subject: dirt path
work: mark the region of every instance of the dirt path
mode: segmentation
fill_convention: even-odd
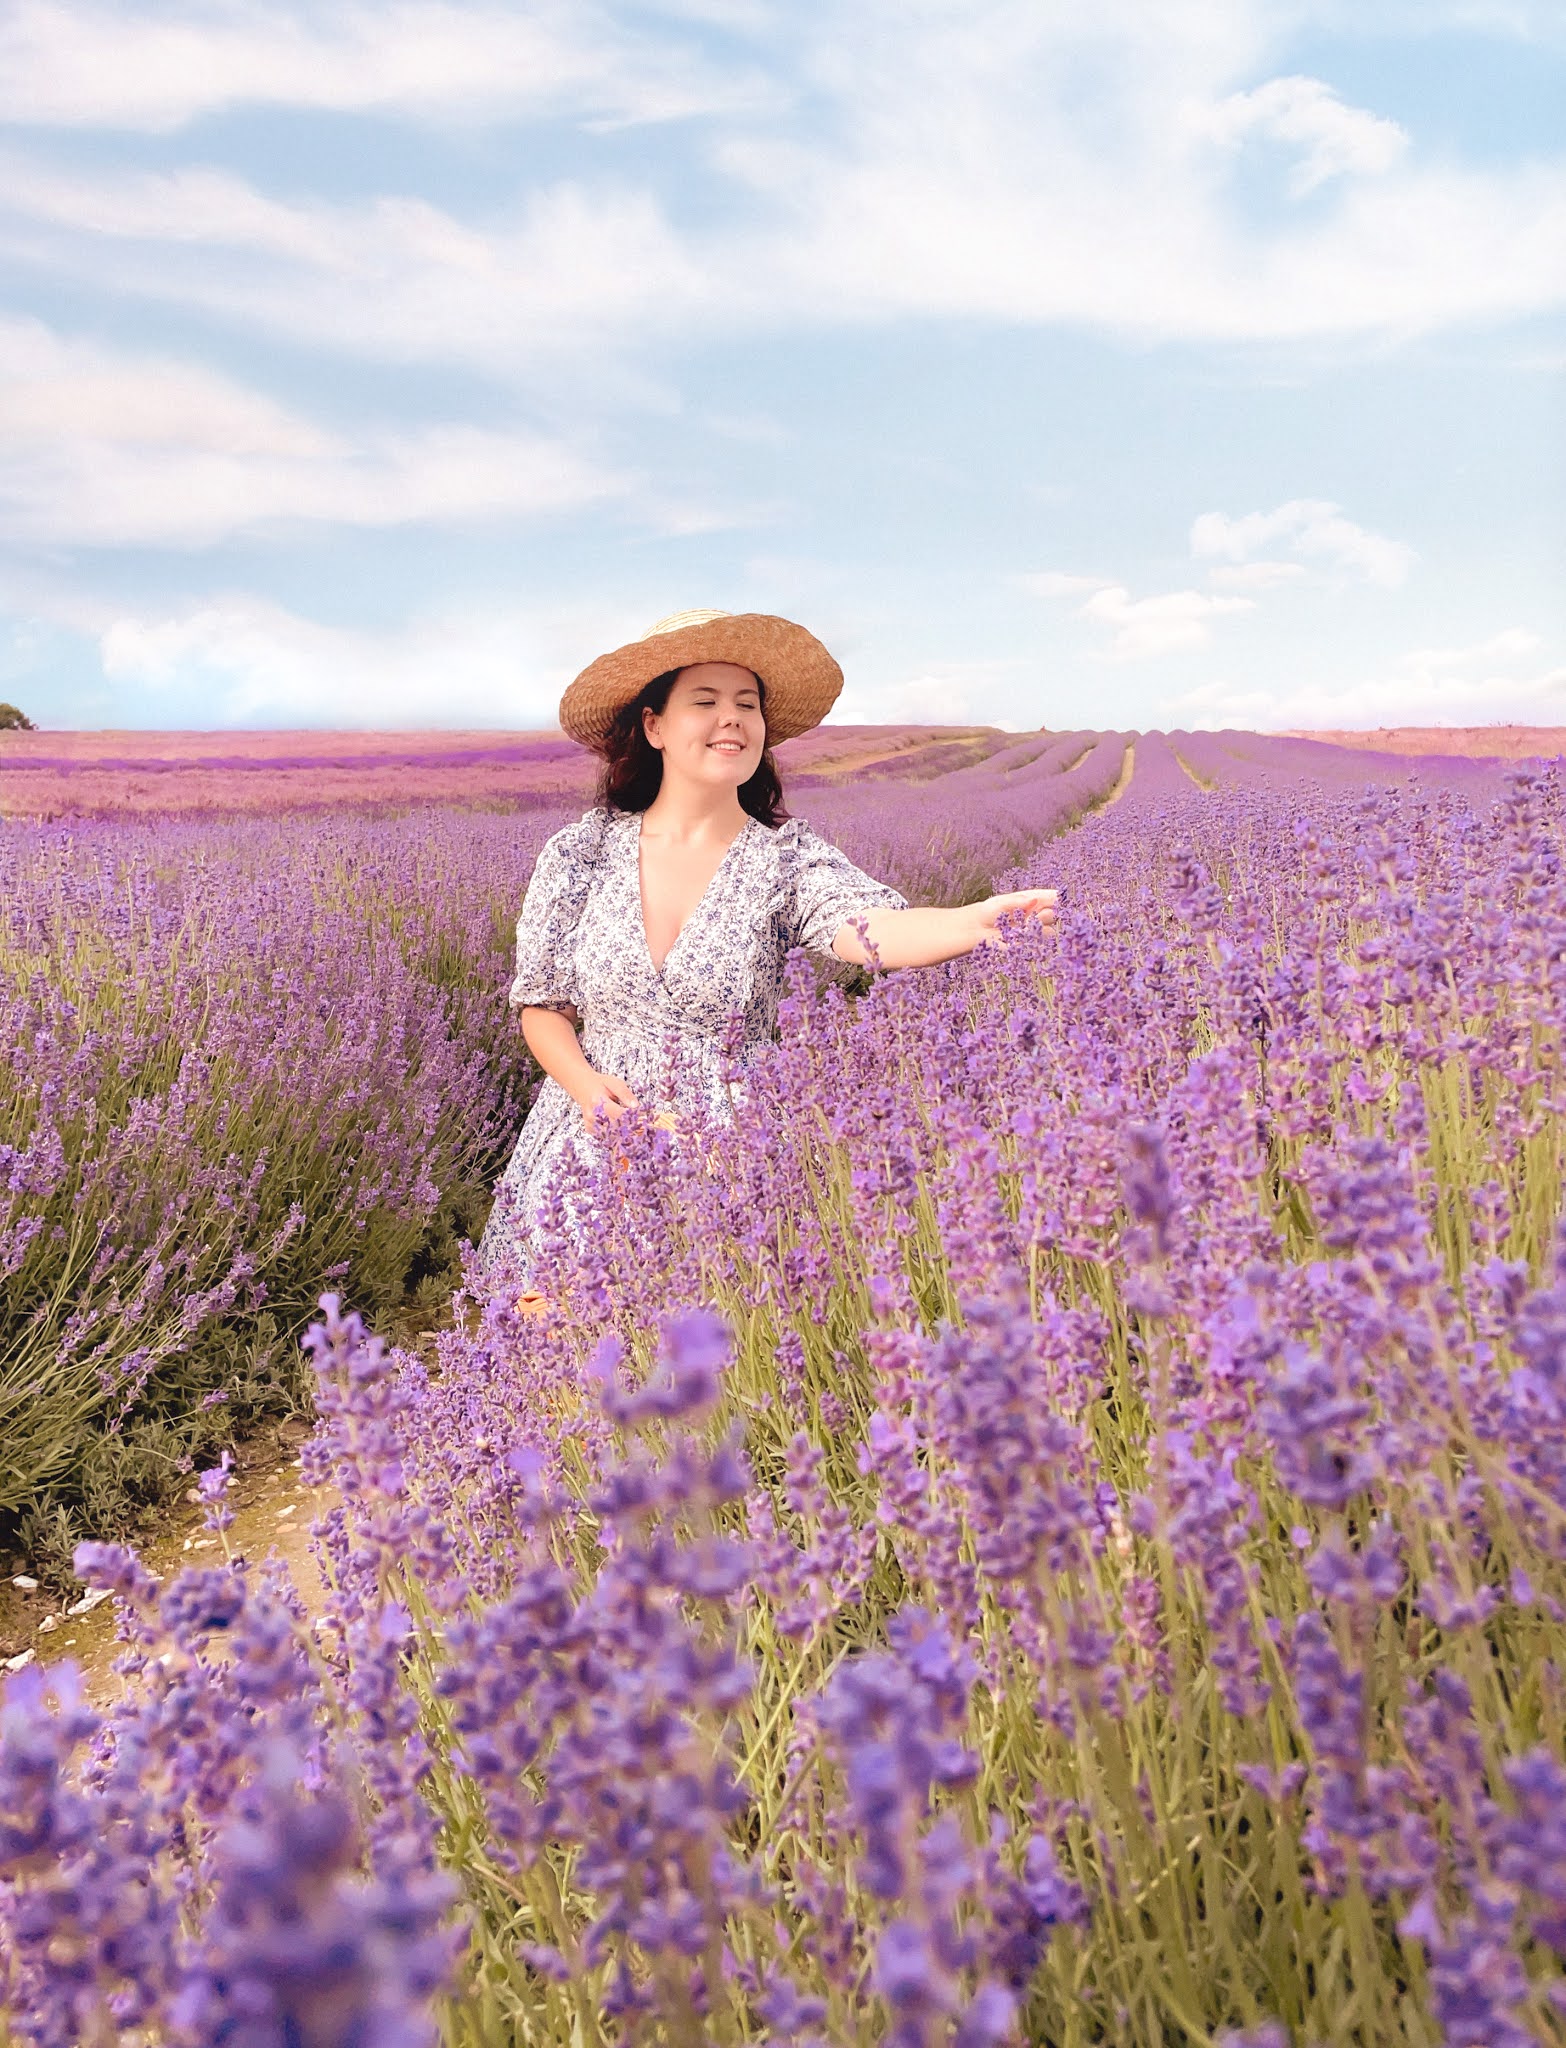
[[[1115,783],[1099,803],[1090,807],[1089,815],[1103,812],[1119,800],[1129,786],[1134,773],[1135,753],[1135,741],[1127,744],[1119,774]]]
[[[225,1553],[257,1567],[273,1554],[281,1559],[310,1617],[324,1606],[326,1589],[309,1546],[310,1527],[341,1498],[334,1487],[306,1486],[300,1468],[300,1450],[314,1426],[303,1417],[270,1425],[233,1447],[227,1503],[236,1518],[222,1540],[208,1532],[193,1477],[185,1495],[154,1510],[145,1527],[132,1530],[124,1537],[154,1576],[165,1580],[187,1566],[220,1563]],[[120,1685],[111,1668],[118,1653],[113,1599],[81,1594],[79,1586],[62,1598],[41,1586],[14,1561],[6,1569],[17,1576],[0,1578],[0,1679],[31,1662],[49,1664],[70,1657],[82,1667],[90,1696],[100,1701],[115,1696]],[[388,1335],[393,1347],[433,1359],[436,1341],[434,1328]]]
[[[258,1566],[272,1552],[282,1559],[309,1612],[317,1611],[326,1590],[308,1547],[309,1525],[335,1502],[333,1490],[306,1487],[299,1468],[298,1446],[305,1432],[299,1427],[237,1448],[229,1497],[236,1519],[226,1534],[229,1553]],[[90,1695],[100,1700],[111,1697],[119,1686],[111,1668],[117,1652],[112,1599],[69,1603],[14,1580],[8,1588],[5,1667],[20,1668],[18,1661],[52,1663],[69,1656],[83,1668]],[[188,1496],[161,1514],[155,1532],[134,1546],[150,1570],[165,1579],[188,1565],[220,1562],[223,1543],[204,1529],[201,1507]]]

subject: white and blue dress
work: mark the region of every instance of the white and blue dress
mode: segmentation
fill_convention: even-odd
[[[659,969],[653,964],[646,937],[640,890],[640,814],[597,808],[551,837],[540,851],[518,923],[511,1007],[574,1008],[581,1019],[583,1052],[593,1068],[627,1082],[644,1108],[682,1118],[733,1118],[733,1078],[775,1029],[787,955],[796,946],[833,960],[832,942],[843,926],[871,908],[907,908],[901,894],[871,878],[800,820],[774,829],[748,817]],[[569,1156],[590,1163],[595,1149],[577,1103],[555,1080],[544,1079],[501,1180],[480,1247],[481,1262],[527,1276],[533,1255],[535,1223],[557,1170]]]

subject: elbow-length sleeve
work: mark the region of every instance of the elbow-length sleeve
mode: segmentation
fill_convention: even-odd
[[[575,957],[576,932],[602,846],[602,817],[593,812],[553,835],[539,851],[517,924],[514,976],[508,993],[509,1006],[563,1009],[579,1005]]]
[[[906,899],[897,891],[865,874],[842,852],[803,823],[788,827],[794,835],[790,942],[836,961],[832,942],[844,925],[870,909],[907,909]]]

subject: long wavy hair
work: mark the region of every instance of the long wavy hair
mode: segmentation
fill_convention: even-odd
[[[627,812],[645,812],[660,788],[663,770],[661,753],[647,740],[643,718],[644,709],[661,716],[680,670],[674,669],[659,675],[616,713],[603,742],[605,759],[596,796],[600,804]],[[780,778],[770,746],[765,746],[758,767],[737,792],[742,809],[762,823],[775,829],[787,819]],[[766,702],[765,685],[758,676],[757,684],[764,718]]]

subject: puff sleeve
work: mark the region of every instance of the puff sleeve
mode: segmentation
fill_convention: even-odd
[[[534,1007],[561,1009],[579,1004],[575,959],[576,931],[602,850],[603,814],[593,812],[553,835],[539,851],[516,929],[515,971],[507,996],[511,1008]]]
[[[894,889],[873,879],[853,864],[846,855],[803,823],[792,823],[787,829],[793,834],[790,933],[791,943],[836,961],[832,943],[842,926],[869,909],[907,909],[906,899]]]

